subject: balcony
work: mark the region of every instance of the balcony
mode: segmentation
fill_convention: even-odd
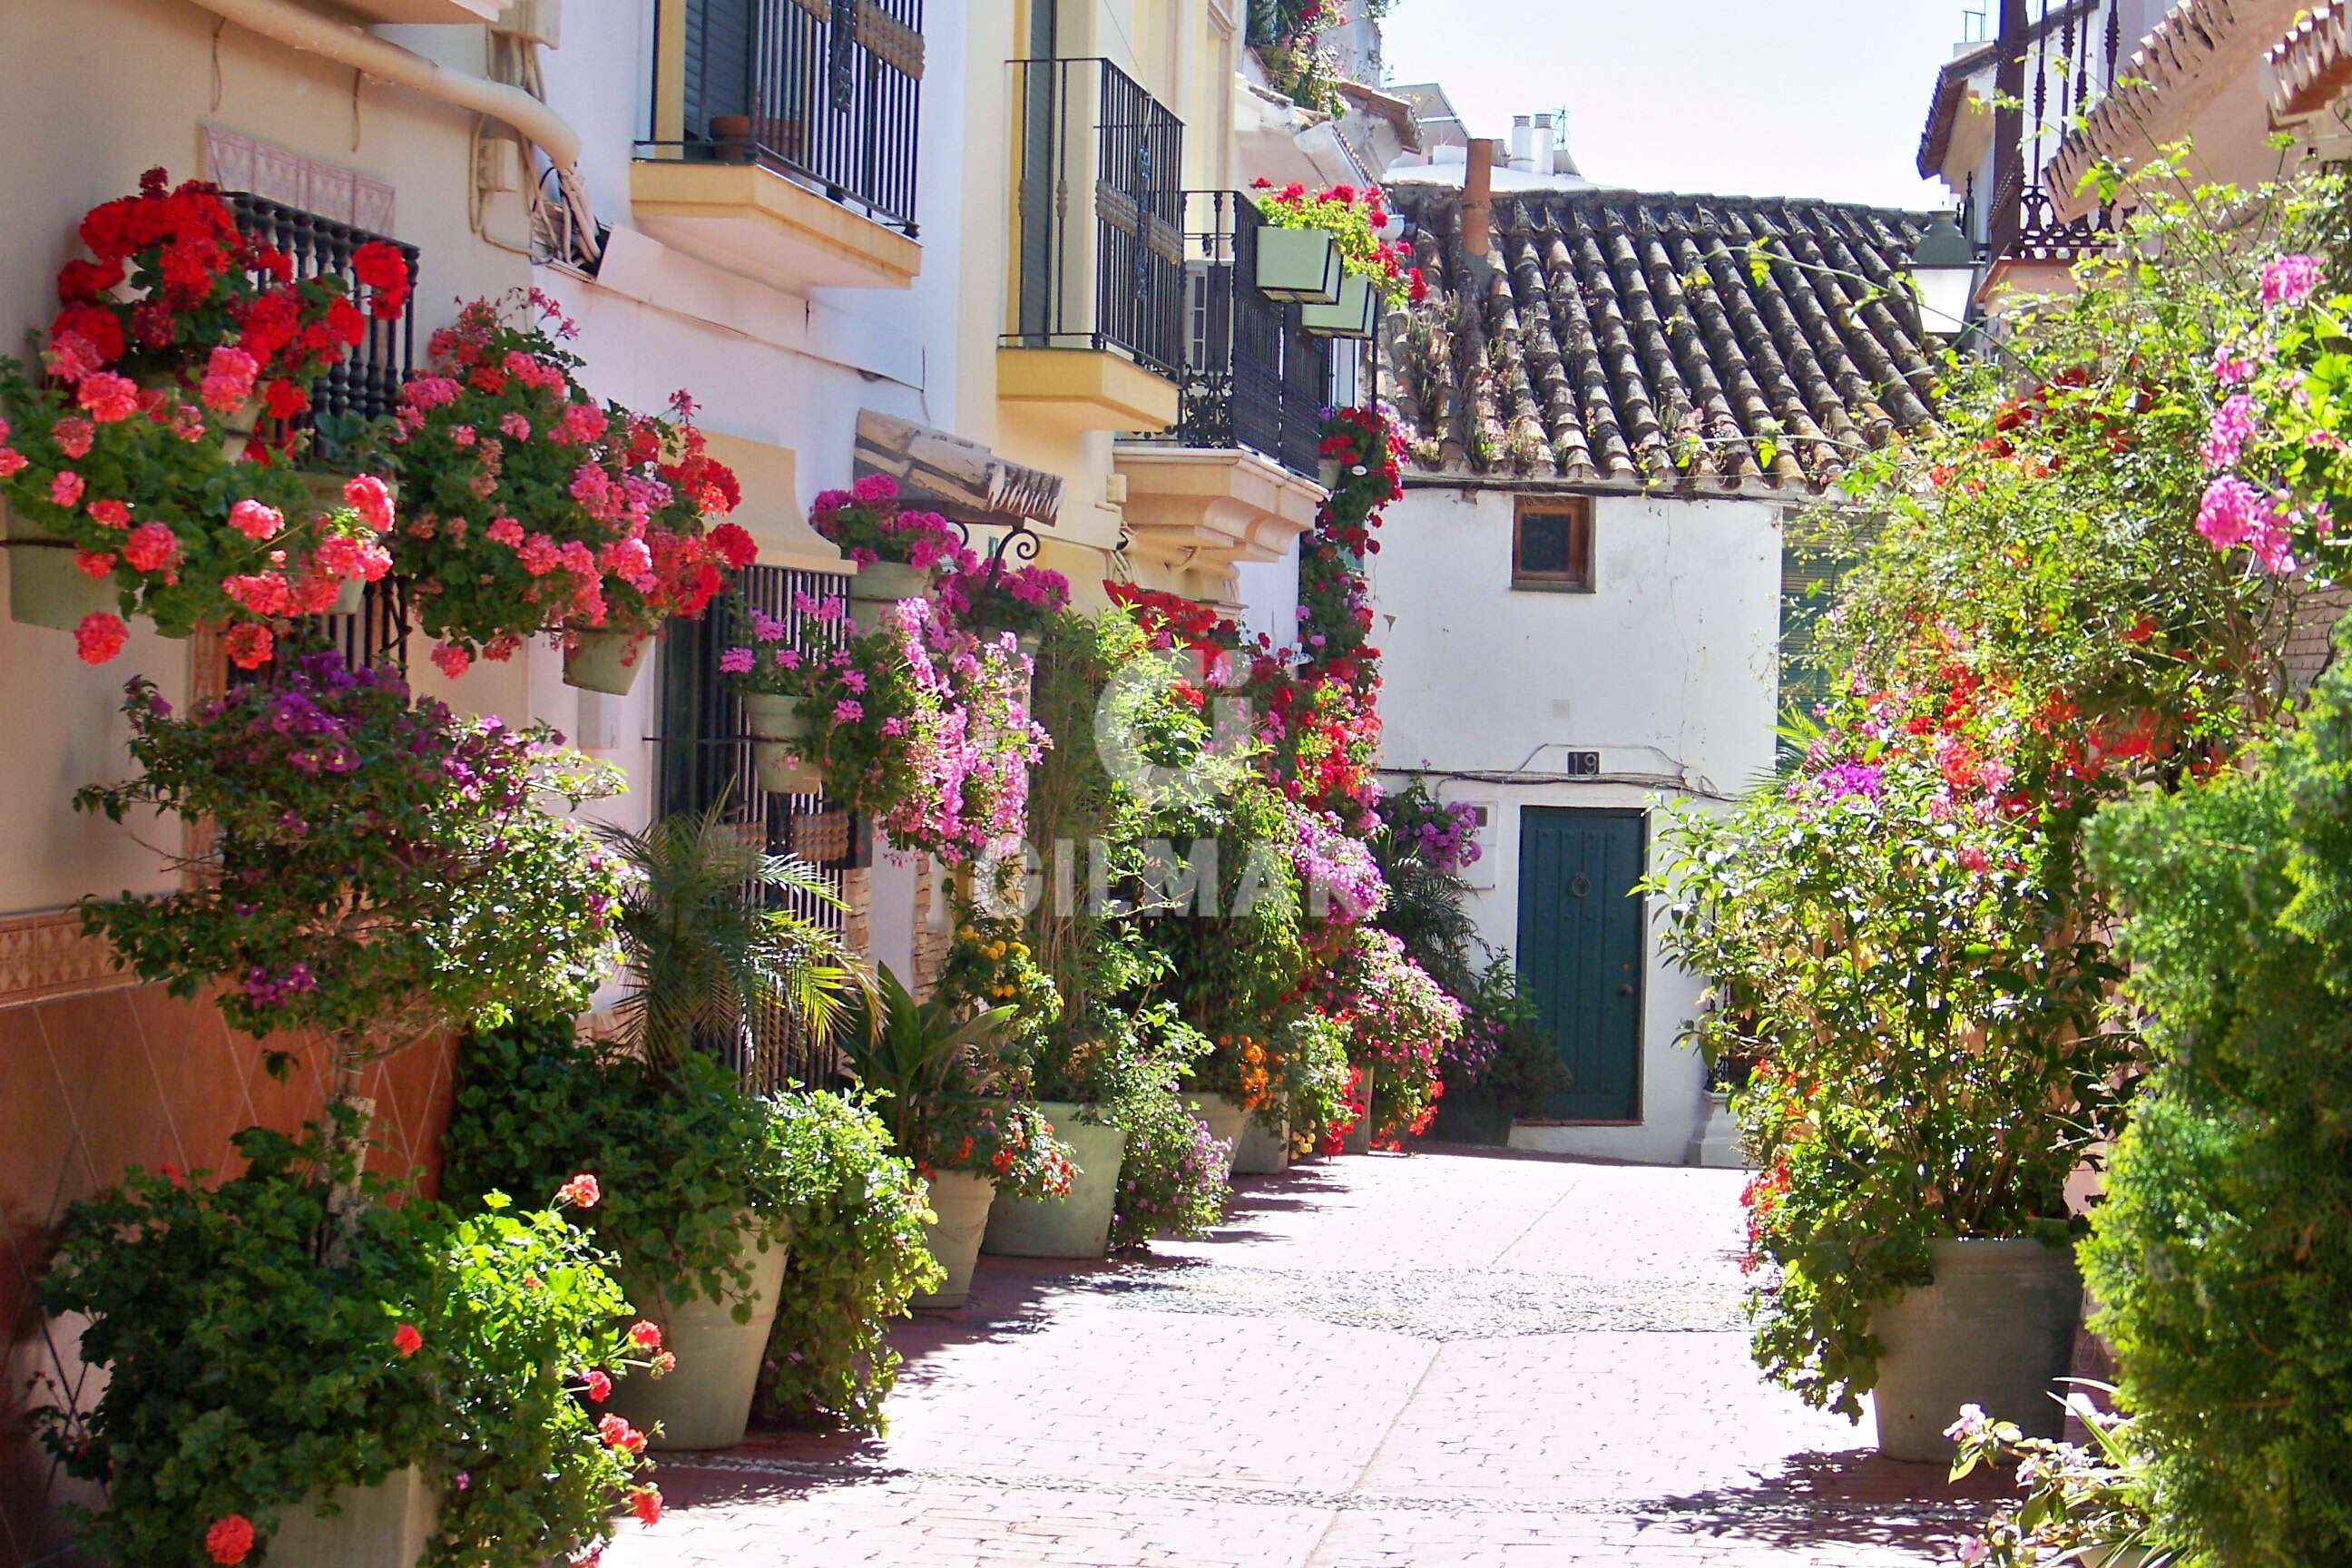
[[[1177,384],[1183,360],[1184,247],[1181,121],[1108,60],[1086,58],[1012,61],[1019,173],[1014,321],[999,345],[999,397],[1076,428],[1158,432],[1177,422],[1181,410]]]
[[[1130,535],[1147,553],[1171,561],[1213,564],[1279,560],[1292,540],[1310,527],[1324,492],[1315,481],[1323,407],[1328,401],[1330,347],[1302,330],[1300,306],[1270,299],[1260,288],[1256,259],[1262,223],[1255,201],[1239,192],[1185,193],[1184,357],[1176,373],[1181,413],[1166,430],[1118,446],[1115,465],[1128,484],[1127,521]]]
[[[916,216],[917,161],[924,55],[921,0],[661,0],[656,18],[656,138],[636,144],[630,198],[636,226],[656,239],[736,274],[799,293],[812,287],[906,288],[920,270]]]

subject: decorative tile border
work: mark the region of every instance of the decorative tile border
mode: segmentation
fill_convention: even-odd
[[[116,966],[112,946],[102,939],[83,936],[79,912],[67,909],[0,918],[0,1006],[125,987],[140,983],[134,972]]]

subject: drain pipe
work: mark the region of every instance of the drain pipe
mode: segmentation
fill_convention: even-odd
[[[568,185],[577,181],[576,164],[583,150],[579,134],[544,102],[520,88],[456,70],[351,24],[325,17],[289,0],[192,0],[198,6],[293,48],[352,67],[367,75],[501,121],[519,132],[545,154]]]

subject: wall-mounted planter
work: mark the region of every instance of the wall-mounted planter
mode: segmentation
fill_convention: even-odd
[[[822,772],[807,759],[808,723],[800,714],[795,698],[773,693],[746,693],[742,699],[753,748],[753,759],[759,787],[771,794],[814,794],[822,787]]]
[[[932,584],[930,572],[906,564],[877,562],[862,566],[850,579],[848,596],[850,617],[857,634],[864,635],[877,629],[889,608],[903,600],[927,595]]]
[[[1370,277],[1350,273],[1343,281],[1337,302],[1327,305],[1306,305],[1301,308],[1301,329],[1308,334],[1326,338],[1370,340],[1374,333],[1379,293]]]
[[[73,632],[89,614],[119,612],[119,594],[110,577],[93,579],[76,565],[76,551],[68,542],[54,537],[16,513],[7,512],[7,552],[9,616],[18,624]]]
[[[648,638],[639,635],[614,631],[590,631],[578,634],[576,645],[566,648],[562,680],[576,689],[618,696],[628,694],[642,666]]]
[[[1259,291],[1273,300],[1307,305],[1332,305],[1339,300],[1345,269],[1333,236],[1319,228],[1286,228],[1265,226],[1257,230],[1256,282]]]

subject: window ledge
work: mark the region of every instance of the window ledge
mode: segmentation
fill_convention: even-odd
[[[920,272],[922,250],[919,242],[802,185],[780,172],[758,163],[640,157],[631,164],[631,206],[636,226],[657,240],[735,274],[798,294],[813,287],[906,289]]]

